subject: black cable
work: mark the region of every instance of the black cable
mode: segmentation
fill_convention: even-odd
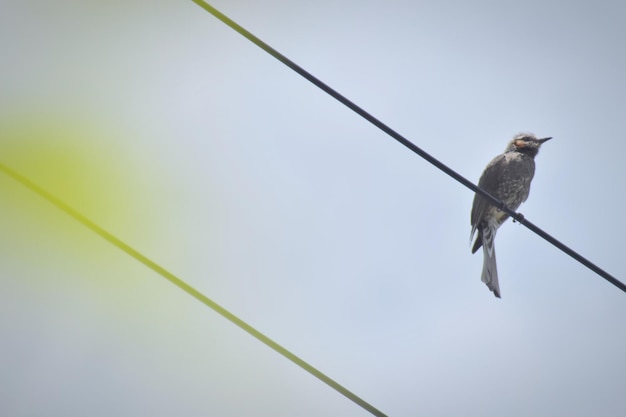
[[[468,188],[484,197],[495,206],[529,229],[614,285],[626,293],[626,285],[596,265],[526,219],[521,213],[517,213],[508,207],[504,203],[462,176],[426,152],[338,92],[283,55],[212,6],[201,0],[191,0],[262,49],[346,106],[415,153]]]
[[[385,417],[386,415],[331,378],[251,326],[230,312],[184,281],[133,248],[86,217],[59,199],[25,177],[0,163],[0,171],[46,200],[95,233],[172,283],[228,320],[275,351],[291,361],[339,392],[365,409],[375,416]]]

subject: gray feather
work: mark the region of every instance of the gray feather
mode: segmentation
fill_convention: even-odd
[[[481,234],[483,238],[483,268],[481,278],[482,282],[484,282],[497,298],[500,298],[500,292],[497,269],[494,238],[495,236],[496,229],[490,228],[481,229]]]

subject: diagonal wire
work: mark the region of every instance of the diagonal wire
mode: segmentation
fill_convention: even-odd
[[[529,221],[520,213],[516,212],[508,207],[500,200],[476,185],[423,150],[375,117],[295,63],[247,30],[238,24],[211,5],[202,0],[191,0],[201,7],[240,34],[309,81],[406,147],[457,181],[485,198],[499,209],[550,243],[626,293],[626,285],[610,274]]]
[[[385,417],[385,414],[334,380],[251,326],[227,310],[190,285],[130,246],[89,219],[47,191],[15,171],[0,163],[0,171],[54,205],[77,221],[133,258],[146,266],[222,316],[255,338],[294,363],[340,393],[376,416]]]

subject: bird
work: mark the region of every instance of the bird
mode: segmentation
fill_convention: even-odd
[[[527,200],[530,191],[530,187],[535,171],[535,158],[542,144],[552,137],[538,138],[532,133],[518,133],[508,144],[504,152],[493,159],[486,167],[479,180],[478,187],[492,195],[513,211],[517,210],[521,203]],[[481,279],[494,294],[496,298],[501,298],[498,277],[494,241],[497,230],[510,216],[496,207],[477,192],[474,197],[471,213],[471,223],[470,244],[475,234],[477,235],[471,250],[473,255],[482,245],[483,249],[483,266]]]

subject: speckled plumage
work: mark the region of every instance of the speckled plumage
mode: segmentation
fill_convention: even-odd
[[[534,157],[537,155],[540,145],[551,138],[537,139],[533,134],[523,133],[515,136],[509,143],[503,154],[497,156],[488,164],[480,178],[478,186],[503,202],[511,209],[516,210],[528,197],[530,190],[530,186],[535,170]],[[481,278],[494,293],[496,297],[500,298],[500,292],[496,264],[494,240],[497,230],[509,216],[489,203],[477,193],[474,198],[471,214],[471,239],[477,231],[476,240],[471,250],[474,254],[482,245],[484,256],[483,269]]]

